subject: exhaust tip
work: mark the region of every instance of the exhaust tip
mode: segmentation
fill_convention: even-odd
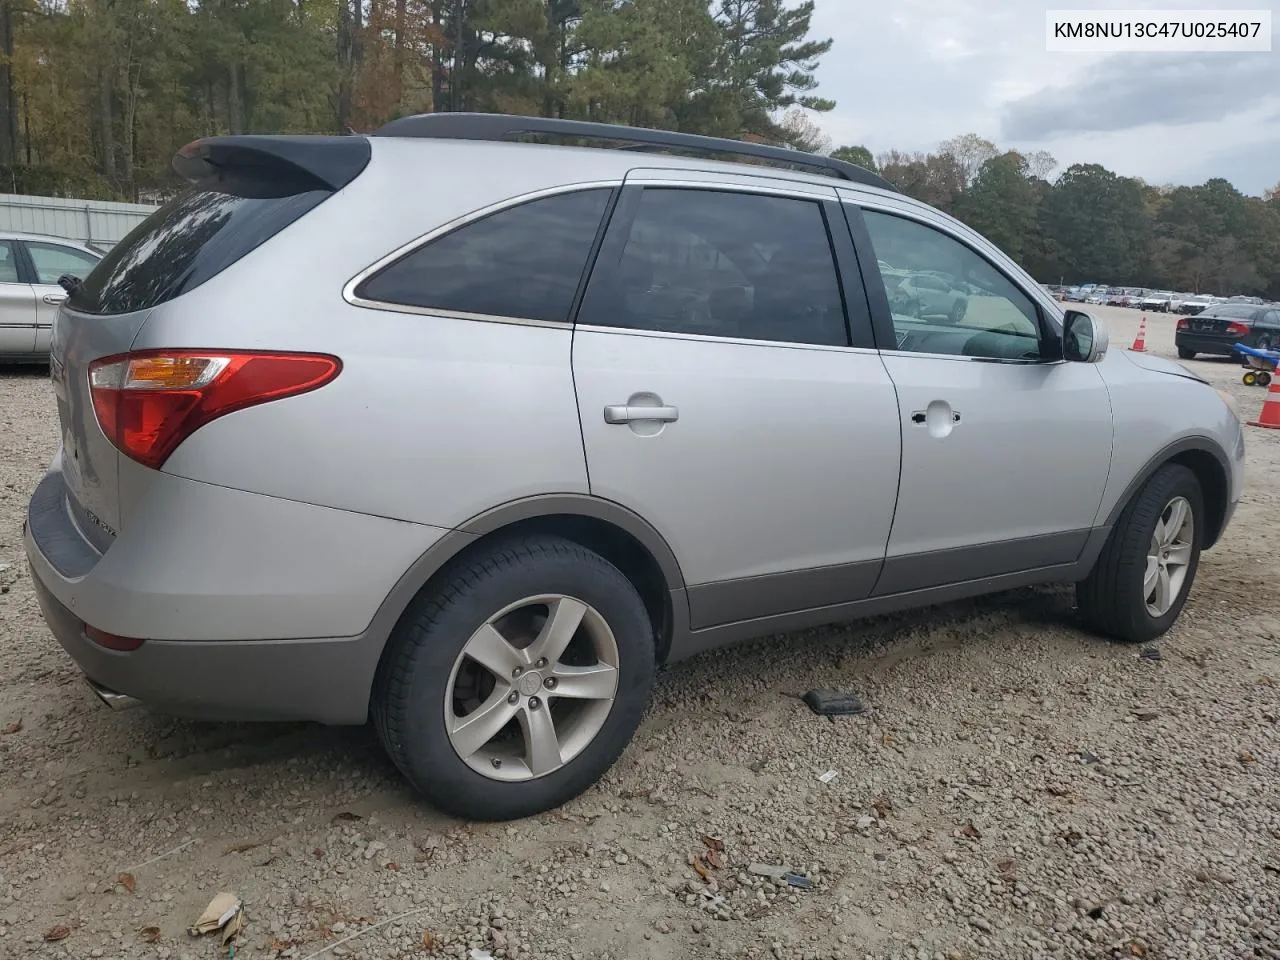
[[[130,709],[141,705],[141,701],[133,697],[113,691],[86,677],[86,681],[97,697],[107,706],[113,710],[118,711]]]

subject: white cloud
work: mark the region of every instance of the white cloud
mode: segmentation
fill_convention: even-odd
[[[1280,70],[1274,54],[1065,54],[1045,51],[1043,2],[1004,0],[997,6],[970,0],[897,0],[892,4],[856,4],[851,0],[817,0],[811,33],[836,40],[819,68],[820,93],[838,101],[835,111],[815,118],[838,145],[861,143],[876,153],[889,149],[932,150],[943,138],[974,131],[1010,149],[1049,149],[1064,167],[1074,162],[1099,162],[1122,174],[1156,182],[1199,183],[1212,176],[1225,176],[1246,192],[1257,193],[1280,179]],[[1235,8],[1239,4],[1184,0],[1130,0],[1128,7]],[[1113,8],[1107,0],[1073,0],[1071,8]]]

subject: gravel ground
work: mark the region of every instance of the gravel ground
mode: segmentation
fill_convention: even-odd
[[[727,956],[771,958],[1280,957],[1280,562],[1263,531],[1277,513],[1280,433],[1250,428],[1247,495],[1223,543],[1205,556],[1181,623],[1147,651],[1108,643],[1075,628],[1069,587],[1037,589],[738,647],[668,669],[637,740],[599,786],[558,812],[504,826],[452,822],[414,800],[365,729],[187,723],[136,711],[115,715],[98,704],[43,626],[22,557],[20,527],[27,500],[53,452],[57,434],[46,371],[0,370],[0,847],[0,957],[227,957],[216,936],[194,939],[186,931],[218,891],[235,891],[246,905],[236,957],[678,958]],[[796,696],[815,685],[857,691],[870,707],[864,716],[831,720],[814,716]],[[1257,413],[1264,391],[1242,387],[1236,365],[1202,360],[1192,365]],[[1103,308],[1116,345],[1129,345],[1137,313]],[[1148,348],[1173,355],[1172,317],[1151,317]],[[798,887],[769,873],[792,870]]]

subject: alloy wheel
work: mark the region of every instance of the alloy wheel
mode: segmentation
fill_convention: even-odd
[[[581,753],[601,730],[613,706],[619,679],[619,650],[614,634],[598,610],[577,599],[560,594],[528,597],[499,610],[472,634],[456,659],[446,688],[445,719],[449,740],[458,756],[475,771],[494,780],[517,782],[530,780],[555,772]]]
[[[1147,612],[1153,617],[1161,617],[1171,609],[1184,587],[1192,554],[1195,526],[1191,505],[1185,497],[1172,498],[1162,511],[1154,529],[1147,554],[1143,586]]]

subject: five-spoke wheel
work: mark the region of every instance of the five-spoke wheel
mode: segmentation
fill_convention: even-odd
[[[646,706],[656,666],[653,622],[633,582],[604,557],[576,543],[544,535],[495,542],[462,554],[426,588],[395,629],[374,684],[373,714],[382,744],[402,772],[437,807],[467,819],[500,820],[530,815],[561,805],[588,788],[609,769],[631,739]]]

